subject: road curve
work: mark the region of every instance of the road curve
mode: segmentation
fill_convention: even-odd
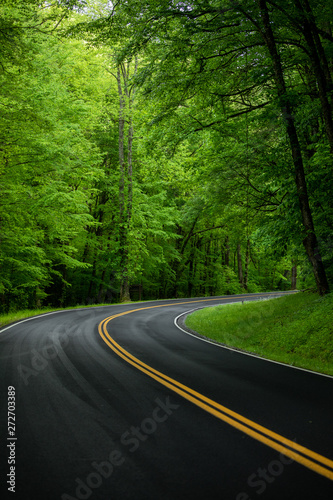
[[[258,499],[327,500],[333,496],[332,378],[291,368],[218,347],[188,335],[174,326],[174,318],[183,312],[197,307],[241,300],[253,300],[273,294],[252,294],[235,296],[162,301],[57,312],[25,320],[0,331],[1,431],[0,478],[1,498],[60,500],[181,500],[194,499],[243,500]]]

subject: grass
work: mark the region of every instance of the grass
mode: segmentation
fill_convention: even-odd
[[[265,301],[238,303],[205,308],[194,312],[186,318],[186,326],[203,335],[227,345],[251,352],[266,358],[326,374],[333,375],[333,293],[321,297],[312,293],[303,292]]]
[[[199,333],[224,344],[248,351],[270,359],[328,374],[333,376],[333,293],[323,297],[310,293],[305,292],[265,301],[239,303],[205,308],[197,311],[188,316],[186,320],[186,325]],[[36,315],[66,309],[62,308],[44,308],[33,310],[24,310],[0,316],[0,328],[20,320]],[[77,306],[77,308],[102,306],[111,304],[99,304],[90,306]]]
[[[103,306],[108,305],[112,304],[93,304],[95,305],[89,305],[87,306],[81,305],[64,308],[50,308],[44,307],[46,308],[37,309],[31,310],[33,309],[21,310],[16,312],[12,312],[7,314],[0,315],[0,328],[20,320],[30,317],[51,312],[67,310],[93,307]]]
[[[81,305],[73,306],[65,308],[54,308],[46,307],[38,309],[27,309],[0,315],[0,328],[26,318],[34,316],[51,312],[68,310],[86,308],[95,307],[121,305],[130,304],[134,304],[138,302],[144,302],[142,301],[129,301],[131,302],[126,302],[107,304],[106,303],[87,305]]]

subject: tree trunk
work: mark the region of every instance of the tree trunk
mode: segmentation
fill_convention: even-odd
[[[117,68],[117,77],[119,100],[119,136],[118,140],[119,152],[119,165],[120,169],[119,188],[119,235],[120,257],[120,302],[126,301],[130,301],[127,267],[127,259],[128,255],[127,244],[127,222],[125,219],[125,166],[124,143],[125,115],[125,100],[122,87],[120,65]]]
[[[125,171],[124,145],[124,137],[125,119],[124,115],[125,109],[125,105],[123,93],[122,89],[120,69],[118,65],[117,72],[117,77],[119,100],[119,127],[118,134],[119,132],[118,142],[120,175],[119,182],[119,211],[120,225],[123,225],[124,217],[124,206],[125,202],[124,198],[125,184],[124,169]]]
[[[249,269],[250,253],[250,241],[248,237],[247,242],[246,252],[245,265],[245,269],[244,286],[247,291],[248,289],[248,273]]]
[[[210,272],[209,274],[210,268],[210,256],[211,240],[209,239],[205,246],[205,252],[204,273],[204,282],[205,296],[209,296],[210,295],[209,288]]]
[[[291,290],[295,290],[297,287],[297,265],[296,263],[292,266],[291,273]]]
[[[127,275],[127,268],[124,268],[123,271],[123,279],[121,283],[120,292],[120,302],[127,302],[131,300],[130,295],[129,287],[129,283]]]
[[[227,235],[225,243],[225,265],[228,266],[229,266],[230,262],[230,252],[229,239]]]
[[[126,79],[125,86],[125,90],[128,101],[128,109],[129,107],[128,116],[129,127],[128,130],[128,140],[127,169],[127,214],[128,226],[130,223],[132,215],[133,195],[133,178],[132,151],[134,132],[132,112],[132,107],[134,100],[135,93],[135,89],[133,86],[131,89],[128,87],[129,71],[129,63],[127,66],[127,71],[128,72],[124,71],[124,78]],[[134,77],[137,73],[138,65],[138,57],[135,57]]]
[[[195,240],[192,244],[189,259],[189,266],[188,285],[188,297],[190,297],[192,296],[192,292],[194,277],[194,262],[195,244]]]
[[[133,134],[134,136],[132,118],[130,115],[129,119],[128,140],[127,168],[127,222],[129,227],[132,216],[133,194],[133,171],[132,160],[132,156]],[[130,111],[131,113],[131,106]]]
[[[103,269],[100,280],[101,280],[101,282],[99,286],[98,296],[97,301],[98,299],[98,303],[103,303],[105,299],[104,278],[105,280],[106,269]]]
[[[92,272],[93,273],[91,273],[89,285],[88,292],[86,299],[86,304],[91,304],[92,302],[92,295],[94,283],[96,276],[96,251],[93,259]]]
[[[309,21],[310,27],[312,32],[322,68],[325,76],[327,87],[326,87],[328,92],[333,91],[333,84],[329,62],[326,56],[319,34],[319,29],[316,23],[315,18],[312,11],[308,0],[304,0],[304,7]],[[332,35],[330,23],[330,19],[328,17],[323,23],[328,34]]]
[[[306,2],[306,13],[303,9],[303,6],[299,0],[295,0],[295,3],[299,11],[301,17],[303,28],[302,30],[309,49],[309,55],[317,82],[319,95],[325,124],[326,133],[330,146],[331,152],[333,152],[333,123],[330,103],[328,98],[328,94],[330,87],[330,83],[326,77],[330,78],[329,72],[325,74],[325,68],[328,67],[325,54],[320,40],[309,4]]]
[[[133,198],[133,177],[132,150],[134,133],[132,111],[132,106],[134,101],[135,87],[129,85],[130,77],[130,61],[127,64],[123,63],[117,66],[117,77],[119,100],[119,157],[120,171],[119,194],[120,244],[120,271],[121,275],[120,296],[120,301],[130,301],[130,291],[128,271],[128,233],[130,226],[132,216]],[[127,144],[127,178],[125,183],[125,156],[124,152],[125,130],[125,120],[126,104],[125,99],[127,99],[128,107],[127,119],[128,123]],[[134,76],[137,72],[138,64],[138,58],[135,57]],[[125,184],[127,189],[127,197],[125,197]],[[125,199],[127,200],[125,215]]]
[[[238,276],[239,282],[243,288],[244,285],[243,276],[242,264],[241,251],[240,243],[238,243],[237,248],[237,258]]]
[[[177,298],[178,288],[178,281],[187,263],[184,263],[184,260],[182,259],[181,261],[175,260],[173,264],[173,268],[175,272],[175,276],[174,285],[172,293],[173,297]],[[197,222],[199,216],[196,216],[191,227],[189,232],[185,238],[183,238],[182,244],[179,250],[180,256],[183,257],[186,247],[190,239],[193,235],[194,229]],[[180,235],[183,233],[179,225],[178,228],[177,234]]]
[[[262,34],[270,54],[272,60],[275,80],[280,101],[280,107],[285,121],[293,159],[297,192],[300,206],[303,224],[305,231],[305,236],[303,243],[309,259],[312,265],[318,291],[321,296],[329,291],[327,278],[318,247],[317,239],[315,233],[311,210],[310,209],[306,182],[301,149],[296,128],[294,121],[292,107],[288,99],[280,57],[277,49],[274,35],[272,29],[267,6],[266,0],[259,0],[259,4],[264,28]]]

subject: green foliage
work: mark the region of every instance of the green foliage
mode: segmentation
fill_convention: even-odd
[[[102,89],[96,91],[91,82],[93,70],[89,65],[95,54],[88,54],[81,42],[60,41],[43,35],[31,37],[29,33],[23,38],[30,51],[30,61],[12,75],[4,73],[0,76],[2,100],[5,105],[0,122],[0,135],[2,159],[0,180],[2,195],[0,206],[1,228],[0,254],[1,262],[2,301],[4,309],[32,306],[46,296],[45,292],[36,293],[38,288],[42,290],[51,285],[54,274],[66,283],[58,269],[64,266],[69,269],[84,265],[77,260],[77,250],[72,243],[74,238],[95,222],[89,211],[90,199],[94,191],[94,184],[105,175],[99,166],[101,154],[89,136],[101,109]],[[58,50],[61,42],[62,50]]]
[[[333,374],[333,293],[321,298],[316,295],[307,293],[299,293],[294,295],[257,302],[245,302],[202,309],[188,316],[185,325],[201,334],[231,346],[255,353],[264,357],[324,373]]]
[[[295,180],[294,166],[282,106],[291,106],[301,148],[312,215],[322,257],[328,276],[333,283],[332,206],[332,151],[316,74],[304,31],[295,20],[301,13],[290,2],[273,9],[267,0],[286,85],[284,94],[279,93],[274,77],[274,65],[262,35],[262,18],[257,4],[247,0],[237,7],[223,1],[190,4],[160,0],[145,3],[134,0],[112,4],[106,0],[62,1],[43,7],[38,2],[5,0],[0,7],[0,86],[0,198],[0,294],[2,311],[44,304],[54,306],[119,300],[125,280],[131,293],[143,299],[188,296],[202,296],[283,289],[291,287],[291,267],[298,265],[298,288],[314,287],[313,273],[303,247],[304,227]],[[327,24],[332,3],[310,2],[323,51],[320,61],[325,71],[323,53],[329,63],[333,56],[332,42]],[[124,157],[122,167],[119,153],[122,140]],[[124,119],[122,134],[118,124]],[[121,81],[123,100],[118,92]]]

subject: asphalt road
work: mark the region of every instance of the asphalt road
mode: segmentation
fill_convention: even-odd
[[[261,500],[327,500],[333,497],[332,378],[288,367],[222,348],[186,334],[174,325],[174,318],[183,312],[198,307],[245,299],[241,296],[179,300],[110,306],[53,313],[20,322],[0,332],[0,370],[1,392],[0,435],[1,442],[0,467],[1,497],[19,500],[128,500]],[[258,299],[257,294],[246,299]]]

